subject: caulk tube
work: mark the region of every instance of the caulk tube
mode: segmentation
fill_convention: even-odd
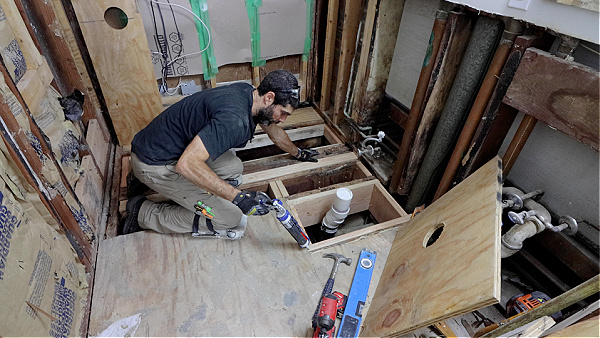
[[[308,248],[310,243],[310,239],[307,235],[298,224],[296,220],[292,216],[287,209],[284,208],[280,200],[274,199],[272,202],[276,212],[276,217],[297,242],[301,248]]]

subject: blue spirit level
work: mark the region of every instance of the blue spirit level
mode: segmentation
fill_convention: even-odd
[[[362,317],[362,312],[366,301],[370,283],[377,255],[375,251],[363,249],[360,254],[356,269],[350,290],[339,330],[336,337],[357,337]]]

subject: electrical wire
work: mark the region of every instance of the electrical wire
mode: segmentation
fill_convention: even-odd
[[[168,86],[166,80],[166,78],[168,74],[169,68],[169,64],[167,63],[167,59],[170,51],[169,46],[168,38],[166,32],[166,28],[164,18],[160,6],[158,6],[158,11],[162,26],[164,47],[160,49],[165,52],[163,57],[166,64],[166,65],[163,66],[161,74],[162,74],[162,85],[163,91],[168,91]]]
[[[155,0],[147,0],[149,1],[158,4],[162,5],[166,5],[174,7],[179,7],[192,14],[197,20],[201,22],[205,29],[207,33],[208,37],[208,41],[205,47],[205,48],[200,51],[182,55],[177,58],[173,59],[169,62],[169,65],[181,58],[193,55],[199,54],[205,51],[209,48],[211,41],[211,37],[209,28],[207,26],[201,18],[192,11],[185,7],[177,4],[173,4],[164,2],[160,2]]]
[[[177,90],[181,85],[181,77],[173,93],[169,92],[166,77],[168,68],[177,60],[190,56],[200,54],[209,48],[211,41],[211,37],[210,30],[201,18],[192,11],[185,7],[177,4],[173,4],[168,0],[165,2],[161,2],[154,0],[148,0],[151,4],[153,18],[154,22],[155,36],[158,36],[156,23],[156,19],[154,13],[154,9],[151,3],[156,3],[157,5],[166,5],[170,7],[178,36],[181,42],[181,37],[175,17],[173,7],[179,7],[192,14],[204,27],[208,36],[208,40],[205,47],[201,51],[181,55],[183,48],[183,43],[181,49],[177,56],[169,61],[166,60],[168,56],[164,53],[152,52],[154,54],[159,54],[163,56],[163,59],[161,63],[161,79],[162,81],[161,88],[167,95],[174,95]],[[163,30],[164,38],[168,48],[168,44],[164,22],[159,6],[158,6],[159,12],[163,26]],[[157,43],[158,50],[162,50],[159,43]]]
[[[588,49],[590,51],[595,53],[596,54],[600,55],[600,52],[587,45],[580,42],[580,45],[586,49]]]

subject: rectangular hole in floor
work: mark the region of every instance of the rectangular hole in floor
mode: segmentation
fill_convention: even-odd
[[[347,216],[334,235],[328,234],[322,231],[321,230],[321,223],[308,226],[305,229],[312,243],[317,243],[326,240],[367,227],[374,225],[378,223],[374,216],[367,210],[355,213]]]

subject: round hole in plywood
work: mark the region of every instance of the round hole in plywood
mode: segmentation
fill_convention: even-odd
[[[438,224],[431,228],[426,235],[423,242],[423,245],[425,248],[430,246],[434,244],[440,237],[442,233],[445,226],[445,224],[443,223],[438,223]]]
[[[126,27],[128,23],[128,18],[126,13],[121,9],[117,7],[110,7],[105,11],[104,16],[105,20],[109,26],[115,29],[122,29]]]

